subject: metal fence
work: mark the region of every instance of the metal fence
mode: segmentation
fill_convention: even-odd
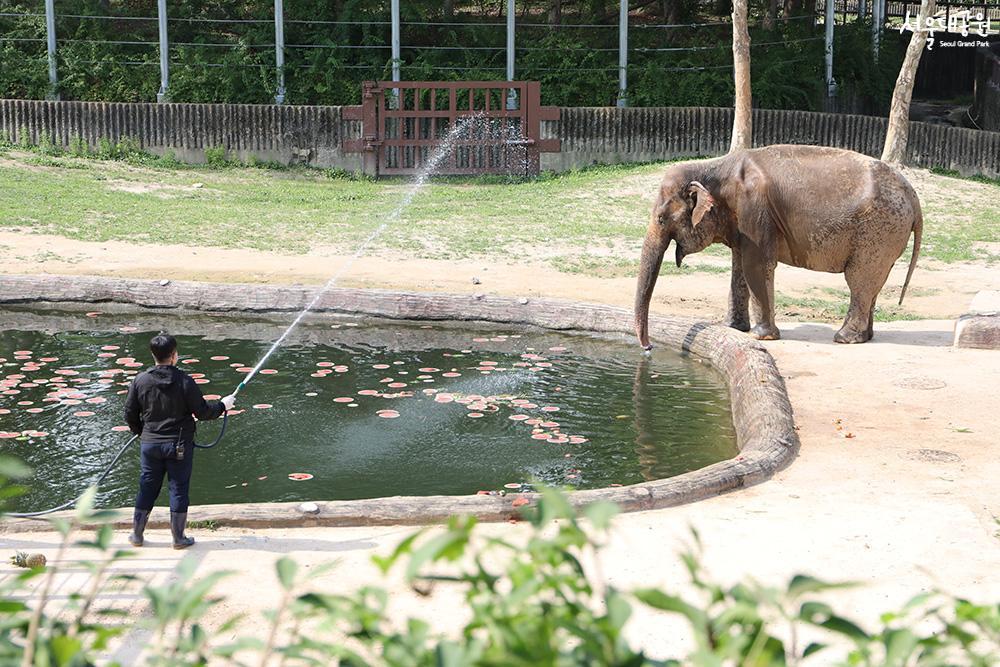
[[[28,57],[23,67],[47,68],[50,99],[58,99],[60,77],[70,65],[60,61],[59,54],[68,45],[88,47],[95,53],[103,44],[121,49],[116,65],[132,68],[159,68],[158,102],[171,97],[171,72],[175,67],[250,68],[268,72],[274,103],[281,104],[289,97],[285,74],[317,67],[318,54],[365,54],[367,64],[359,64],[357,57],[342,57],[336,68],[356,72],[358,79],[420,80],[450,78],[469,68],[454,62],[421,67],[414,64],[421,53],[471,52],[482,58],[471,78],[541,80],[569,71],[593,75],[596,86],[618,87],[607,91],[608,102],[616,98],[618,106],[628,106],[630,76],[635,77],[649,58],[670,53],[680,60],[675,67],[656,62],[658,73],[728,71],[732,66],[730,49],[731,25],[722,20],[669,24],[655,23],[628,10],[628,0],[620,0],[617,22],[605,24],[565,23],[554,25],[516,16],[516,0],[504,0],[502,16],[474,21],[405,21],[400,17],[401,0],[390,0],[388,15],[366,14],[355,20],[318,20],[285,14],[284,0],[273,0],[273,9],[266,15],[234,17],[171,16],[172,2],[157,0],[156,15],[58,13],[55,0],[37,0],[34,10],[12,3],[6,11],[0,0],[0,42],[37,46],[37,60]],[[871,21],[873,46],[877,51],[883,30],[919,8],[918,0],[815,0],[815,13],[777,19],[810,27],[794,39],[755,40],[750,47],[756,52],[772,48],[796,51],[813,42],[818,51],[790,56],[787,63],[826,56],[824,76],[828,91],[833,92],[834,25],[860,21]],[[539,65],[531,58],[551,48],[539,39],[557,29],[588,36],[587,45],[565,48],[563,67]],[[994,1],[938,1],[938,8],[947,16],[964,9],[982,13],[1000,30],[1000,3]],[[80,37],[80,25],[136,26],[122,38],[97,40]],[[453,43],[417,44],[407,38],[415,30],[442,29],[458,35]],[[329,31],[358,29],[363,37],[343,40],[309,40],[307,31],[319,27]],[[232,40],[207,41],[191,34],[197,28],[225,28]],[[75,57],[72,67],[89,67],[109,61]],[[672,44],[672,36],[680,32],[695,38],[682,45]],[[182,61],[182,50],[198,52],[196,62]],[[236,50],[242,61],[222,57]],[[241,38],[240,31],[253,31],[253,39]]]
[[[157,15],[87,14],[59,13],[54,0],[46,0],[36,11],[0,11],[0,19],[34,21],[39,29],[44,21],[44,36],[0,31],[0,43],[38,44],[40,58],[48,68],[49,98],[58,100],[61,74],[60,49],[70,44],[123,46],[130,55],[114,63],[125,67],[159,68],[158,102],[170,99],[172,68],[178,66],[177,49],[197,49],[201,53],[218,55],[239,48],[253,56],[253,62],[235,64],[209,55],[198,61],[197,67],[262,67],[266,58],[273,63],[274,103],[283,104],[288,96],[286,74],[292,70],[313,67],[308,62],[310,52],[345,50],[375,55],[382,71],[374,71],[371,65],[339,64],[339,68],[365,70],[365,78],[389,78],[396,81],[435,76],[430,72],[457,71],[464,67],[433,66],[414,71],[413,56],[421,51],[457,51],[481,53],[485,64],[476,68],[479,77],[488,72],[500,80],[534,79],[563,70],[552,67],[524,66],[525,55],[547,49],[537,44],[537,36],[556,29],[588,34],[603,46],[566,49],[566,59],[589,57],[595,61],[572,69],[617,79],[617,105],[628,105],[629,75],[648,56],[668,53],[706,62],[661,69],[665,72],[724,70],[732,68],[730,50],[731,24],[723,20],[671,24],[653,23],[630,14],[628,0],[620,0],[618,22],[607,24],[564,23],[556,26],[533,19],[516,19],[516,0],[504,0],[504,15],[492,21],[401,21],[399,0],[391,0],[389,14],[382,20],[328,21],[286,17],[283,0],[274,0],[271,15],[233,18],[172,17],[166,0],[157,0]],[[192,25],[229,26],[236,32],[240,27],[274,27],[267,41],[208,42],[173,38],[175,31]],[[92,40],[75,37],[67,22],[125,23],[142,27],[146,39]],[[309,43],[285,36],[302,26],[363,27],[370,37],[356,43]],[[457,45],[433,44],[418,45],[407,42],[407,30],[438,27],[469,35],[468,43]],[[788,48],[800,43],[824,41],[824,35],[814,33],[795,39],[781,38],[752,44],[753,49]],[[716,30],[703,45],[672,46],[670,36],[682,30],[690,34]],[[812,24],[815,17],[807,15],[780,19],[786,23]],[[77,65],[98,65],[100,60],[74,60]],[[24,66],[38,66],[42,63],[28,62]]]

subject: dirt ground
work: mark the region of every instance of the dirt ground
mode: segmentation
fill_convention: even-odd
[[[321,285],[350,261],[337,286],[575,299],[585,293],[589,302],[631,306],[635,285],[634,277],[603,278],[559,271],[543,260],[560,252],[558,248],[548,248],[545,256],[532,257],[518,251],[515,259],[431,260],[382,251],[376,256],[363,256],[357,259],[320,245],[303,255],[240,249],[213,249],[185,246],[79,241],[57,236],[0,231],[0,273],[38,273],[203,281]],[[931,318],[953,318],[962,313],[977,290],[1000,289],[1000,268],[987,262],[945,263],[924,259],[920,260],[903,305],[908,314]],[[651,308],[656,312],[686,315],[708,319],[720,319],[725,313],[729,283],[729,273],[695,272],[661,277]],[[776,272],[776,291],[795,299],[818,299],[824,303],[848,303],[843,274],[826,274],[780,265]],[[907,268],[902,260],[895,265],[879,300],[882,305],[895,305]],[[779,319],[814,319],[824,314],[806,302],[779,307]],[[728,267],[730,258],[698,254],[684,259],[687,264]]]
[[[787,382],[802,442],[799,458],[775,479],[749,489],[684,507],[623,515],[616,520],[614,538],[602,558],[602,572],[617,586],[659,585],[683,589],[684,572],[675,555],[687,541],[689,525],[698,529],[705,543],[708,568],[726,582],[749,576],[774,585],[801,571],[832,580],[858,580],[868,585],[830,595],[840,610],[870,622],[919,591],[937,588],[983,602],[1000,600],[1000,493],[1000,414],[995,407],[1000,375],[1000,352],[951,348],[952,318],[964,311],[975,291],[1000,288],[1000,269],[985,263],[944,264],[921,259],[905,303],[907,311],[930,319],[875,324],[875,340],[862,346],[833,345],[834,324],[785,321],[782,340],[766,343]],[[14,273],[92,274],[151,278],[320,284],[348,257],[319,246],[306,256],[250,251],[85,242],[0,231],[0,271]],[[224,568],[239,572],[218,588],[230,597],[212,619],[275,606],[280,593],[271,564],[284,553],[308,564],[339,560],[339,568],[317,580],[316,587],[337,592],[378,581],[370,555],[388,551],[413,529],[383,526],[376,528],[193,531],[200,542],[191,552],[201,574]],[[436,261],[386,255],[358,260],[344,275],[340,286],[551,297],[631,306],[635,278],[599,278],[563,273],[531,258],[514,261]],[[661,278],[652,309],[714,320],[724,314],[728,274],[699,272]],[[418,614],[446,628],[462,622],[462,604],[445,588],[430,598],[415,597],[399,580],[391,580],[392,607],[401,614]],[[152,531],[138,558],[117,568],[158,584],[170,581],[181,554],[167,548],[167,531]],[[678,655],[677,625],[651,613],[639,613],[630,626],[630,638],[656,656]],[[776,281],[781,292],[809,297],[819,289],[844,289],[843,277],[781,267]],[[52,558],[55,536],[42,533],[4,534],[4,549],[41,550]],[[140,614],[145,608],[136,582],[108,596],[107,602]],[[85,586],[84,573],[70,568],[57,582],[57,605]],[[135,630],[113,657],[127,664],[145,645],[149,636]],[[906,269],[901,261],[890,276],[881,302],[894,302]],[[489,533],[520,534],[524,526],[501,524],[484,527]],[[696,256],[689,261],[726,264],[728,258]],[[245,630],[264,627],[264,619],[254,614]],[[83,555],[76,549],[66,556],[70,563]],[[11,568],[0,565],[0,578],[11,576]]]

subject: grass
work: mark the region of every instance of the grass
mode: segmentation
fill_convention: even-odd
[[[924,201],[924,246],[921,256],[929,256],[947,263],[971,261],[986,261],[991,263],[1000,261],[1000,253],[985,248],[984,244],[1000,244],[1000,180],[980,175],[964,177],[954,170],[935,168],[930,172],[941,177],[945,190],[947,178],[987,186],[976,189],[980,191],[974,194],[962,187],[943,193],[932,202]]]
[[[11,152],[0,166],[0,226],[90,241],[114,240],[148,242],[166,239],[173,243],[305,253],[317,242],[346,249],[361,243],[380,223],[390,220],[409,183],[330,178],[320,170],[209,169],[170,169]],[[583,248],[595,242],[632,239],[638,247],[645,228],[649,208],[643,196],[616,193],[622,178],[661,171],[662,165],[636,167],[591,169],[522,183],[478,183],[471,179],[431,182],[399,216],[399,222],[376,240],[373,247],[404,251],[425,257],[452,258],[497,254],[516,246],[529,249],[557,244]]]
[[[850,297],[848,292],[826,288],[813,288],[810,292],[817,292],[837,295],[836,300],[813,296],[801,297],[793,297],[779,292],[775,292],[775,309],[778,316],[793,317],[805,320],[814,320],[828,322],[839,322],[845,318],[848,310]],[[894,304],[876,304],[875,313],[875,322],[885,322],[919,320],[923,317]]]
[[[637,252],[632,258],[612,255],[560,255],[549,260],[550,265],[559,270],[566,273],[587,275],[603,278],[633,278],[638,275],[640,264]],[[660,275],[678,275],[696,273],[727,273],[731,270],[729,266],[706,264],[690,264],[690,259],[678,269],[669,256],[661,266]]]
[[[665,164],[598,167],[516,183],[495,177],[440,179],[431,182],[395,220],[393,213],[410,185],[405,181],[375,181],[336,170],[282,168],[278,165],[236,166],[219,156],[214,167],[181,166],[171,156],[155,157],[119,147],[103,147],[104,160],[7,146],[0,153],[0,228],[51,234],[79,240],[157,242],[304,253],[318,244],[349,252],[384,222],[396,220],[373,243],[370,250],[398,252],[426,258],[510,257],[546,261],[564,272],[610,277],[634,276],[648,215],[652,190]],[[948,189],[925,205],[924,256],[950,262],[997,259],[985,244],[1000,243],[1000,182],[977,179],[978,196],[951,195]],[[726,268],[702,264],[678,269],[665,260],[663,273],[726,272]],[[717,257],[729,256],[727,248],[712,245],[704,254]]]

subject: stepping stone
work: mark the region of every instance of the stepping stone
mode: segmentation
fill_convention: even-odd
[[[973,299],[968,312],[959,317],[955,325],[954,347],[1000,350],[1000,290],[979,291]]]

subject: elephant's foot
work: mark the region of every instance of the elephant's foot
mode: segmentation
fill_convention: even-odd
[[[780,339],[780,333],[777,327],[773,324],[759,323],[750,330],[750,334],[755,338],[759,340],[776,340]]]
[[[866,329],[858,331],[850,329],[845,326],[840,329],[834,336],[835,343],[852,344],[865,343],[873,337],[871,332]]]
[[[750,331],[751,327],[749,320],[746,318],[739,318],[731,316],[727,316],[723,321],[724,326],[744,332]]]

